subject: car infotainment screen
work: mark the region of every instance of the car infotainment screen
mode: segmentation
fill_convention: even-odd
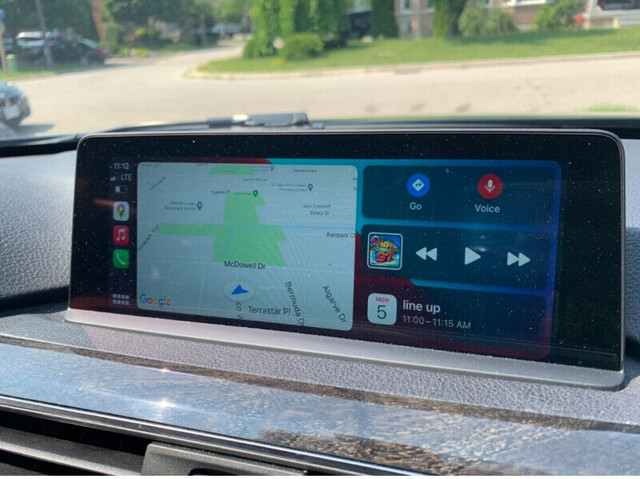
[[[603,133],[476,132],[181,135],[88,137],[79,147],[74,229],[70,320],[218,340],[240,334],[236,342],[397,362],[446,368],[450,356],[458,369],[486,372],[472,357],[516,359],[517,375],[527,377],[528,364],[557,365],[601,374],[582,382],[606,385],[621,378],[602,380],[602,371],[621,371],[621,280],[622,259],[621,154],[616,139]],[[242,341],[252,329],[262,339]]]

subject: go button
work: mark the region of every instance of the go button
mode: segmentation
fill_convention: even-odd
[[[411,196],[418,198],[424,197],[428,192],[430,188],[430,182],[429,178],[425,175],[421,173],[416,173],[409,178],[407,182],[407,190]]]

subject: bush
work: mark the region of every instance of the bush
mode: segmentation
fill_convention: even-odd
[[[302,60],[318,56],[322,53],[324,46],[320,38],[312,34],[298,34],[288,37],[284,46],[279,52],[286,61],[298,60]]]
[[[242,56],[247,59],[257,58],[261,56],[260,51],[260,46],[258,42],[255,37],[249,40],[245,45]]]
[[[539,10],[534,19],[534,23],[538,30],[544,31],[555,30],[574,26],[574,18],[582,10],[582,4],[581,0],[558,0],[555,5],[545,5]]]
[[[486,28],[484,34],[488,36],[494,36],[508,34],[518,31],[513,18],[507,11],[498,8],[490,9],[489,16],[487,20]]]
[[[459,34],[458,23],[460,17],[467,3],[467,0],[433,0],[433,4],[435,8],[432,31],[432,36],[438,38],[443,38],[455,36]]]
[[[496,36],[515,32],[517,30],[513,18],[508,12],[498,8],[485,8],[482,0],[473,0],[465,8],[458,21],[458,27],[463,37],[484,36]]]
[[[321,0],[313,2],[309,1],[308,15],[310,16],[309,28],[305,28],[305,22],[298,22],[301,26],[296,28],[296,32],[300,33],[304,32],[313,33],[319,36],[326,49],[329,43],[334,47],[344,46],[346,43],[346,38],[350,32],[351,28],[350,21],[348,16],[349,2],[346,0]]]
[[[161,38],[162,32],[159,28],[152,26],[138,29],[135,32],[133,42],[133,46],[147,48],[157,48],[162,46],[168,42],[162,39]]]
[[[390,38],[398,37],[398,28],[395,20],[393,0],[372,0],[372,5],[370,31],[371,35],[375,38],[379,37]]]
[[[105,31],[106,41],[110,47],[113,45],[123,45],[125,38],[125,31],[123,27],[118,24],[114,22],[110,22],[105,24]]]
[[[487,9],[482,4],[482,2],[476,1],[471,1],[465,8],[459,19],[458,23],[459,29],[463,37],[482,36],[486,24],[487,16]]]
[[[271,45],[263,45],[254,35],[245,45],[243,52],[243,58],[248,59],[274,55],[276,52],[275,48]]]

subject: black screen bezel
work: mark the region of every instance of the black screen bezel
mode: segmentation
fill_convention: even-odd
[[[609,133],[596,131],[515,131],[314,132],[288,132],[177,134],[99,135],[84,138],[78,146],[73,232],[70,299],[70,308],[100,311],[113,311],[96,300],[108,294],[108,260],[104,243],[97,238],[110,238],[98,200],[108,198],[108,164],[114,158],[128,158],[138,161],[161,158],[183,160],[208,158],[255,158],[398,159],[543,160],[559,162],[562,170],[562,183],[558,267],[555,292],[554,318],[566,318],[554,323],[553,344],[557,346],[545,361],[560,364],[614,370],[622,370],[623,254],[623,151],[619,140]],[[139,311],[135,315],[191,320],[187,317]],[[253,323],[245,326],[301,332],[293,327],[278,328],[271,324]],[[234,324],[227,321],[215,321],[220,324]]]

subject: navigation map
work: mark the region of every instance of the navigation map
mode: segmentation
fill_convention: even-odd
[[[349,331],[352,326],[354,273],[357,170],[351,166],[184,163],[160,163],[144,162],[138,166],[137,233],[137,305],[144,309]]]

